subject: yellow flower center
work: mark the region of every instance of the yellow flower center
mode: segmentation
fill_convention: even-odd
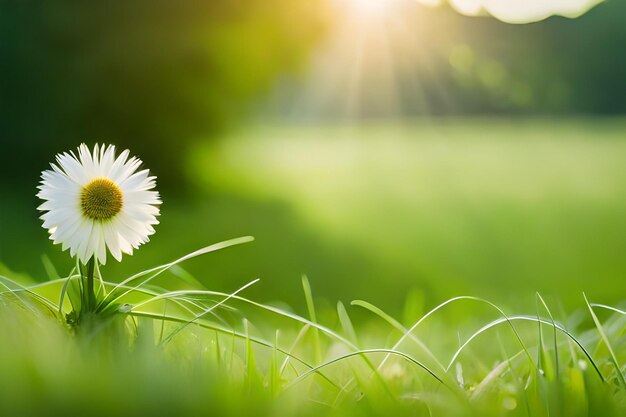
[[[112,218],[119,213],[123,205],[123,193],[117,184],[108,178],[100,177],[102,178],[95,178],[83,187],[80,196],[80,203],[83,215],[88,218],[94,220],[107,220]]]

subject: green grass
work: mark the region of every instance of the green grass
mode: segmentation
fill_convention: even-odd
[[[509,314],[490,301],[475,297],[457,297],[440,304],[412,323],[403,323],[371,303],[355,300],[349,310],[339,303],[336,313],[317,310],[311,285],[305,277],[302,282],[309,318],[246,298],[244,292],[250,285],[264,285],[254,280],[230,294],[196,288],[169,291],[153,284],[155,276],[168,274],[183,261],[250,240],[240,239],[213,245],[172,262],[138,273],[117,284],[99,278],[96,315],[73,326],[72,311],[82,311],[79,274],[25,288],[7,277],[1,277],[0,308],[3,318],[0,322],[0,374],[5,382],[0,393],[0,409],[4,415],[236,415],[415,415],[547,416],[552,415],[619,416],[626,412],[626,388],[624,380],[626,313],[618,308],[587,303],[588,315],[553,316],[545,300],[537,293],[538,308],[529,315]],[[450,320],[444,313],[452,307],[474,304],[483,312]],[[363,308],[374,315],[355,328],[349,314],[355,308]],[[328,322],[317,321],[322,315]]]

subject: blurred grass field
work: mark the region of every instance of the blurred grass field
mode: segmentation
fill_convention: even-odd
[[[152,242],[122,264],[110,261],[102,271],[111,281],[184,254],[212,242],[245,235],[256,236],[254,244],[221,252],[184,266],[210,289],[229,291],[256,277],[263,279],[248,295],[259,301],[279,301],[301,309],[300,276],[307,273],[323,303],[333,306],[337,300],[367,299],[398,314],[410,291],[428,307],[457,294],[477,295],[516,307],[533,306],[535,291],[559,300],[565,307],[580,306],[583,289],[595,301],[609,303],[621,301],[626,270],[626,141],[626,120],[604,119],[455,120],[451,119],[317,126],[250,126],[218,141],[199,146],[189,155],[187,197],[175,190],[164,190],[163,215]],[[37,282],[48,278],[42,263],[32,261],[39,253],[49,257],[61,277],[71,269],[71,261],[48,241],[37,217],[34,190],[5,190],[0,222],[0,260],[13,271],[34,277]]]

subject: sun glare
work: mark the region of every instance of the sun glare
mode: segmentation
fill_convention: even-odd
[[[348,10],[354,12],[362,14],[375,15],[385,13],[389,10],[396,1],[397,0],[344,0],[345,5]]]

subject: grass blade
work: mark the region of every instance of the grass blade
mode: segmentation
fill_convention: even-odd
[[[591,316],[600,335],[610,354],[610,359],[614,366],[616,370],[618,381],[622,388],[626,388],[626,382],[619,363],[610,342],[602,325],[598,319],[592,307],[589,303],[587,297],[583,292],[583,297],[587,306]]]

